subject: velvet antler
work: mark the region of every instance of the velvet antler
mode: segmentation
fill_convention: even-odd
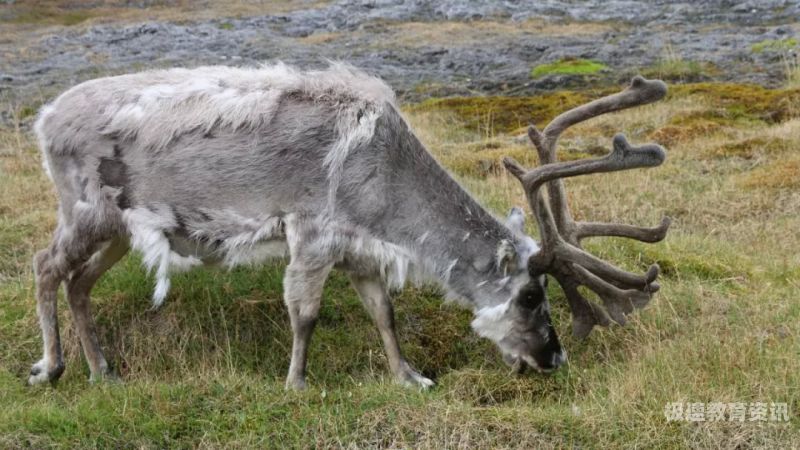
[[[637,75],[624,91],[582,105],[559,115],[541,132],[533,126],[529,127],[528,134],[538,153],[541,165],[529,171],[510,158],[504,158],[504,165],[522,184],[531,207],[537,219],[542,240],[540,252],[529,260],[529,269],[535,273],[549,273],[559,282],[568,300],[573,316],[573,334],[580,338],[587,336],[595,325],[608,326],[612,319],[619,324],[625,324],[625,315],[646,305],[659,286],[656,280],[660,268],[653,264],[644,275],[624,271],[588,253],[581,248],[580,242],[584,237],[599,236],[614,236],[631,238],[644,242],[658,242],[664,238],[671,222],[666,216],[658,227],[649,228],[614,223],[574,222],[567,204],[563,178],[589,174],[658,166],[665,160],[666,152],[660,145],[631,146],[622,134],[614,136],[612,150],[606,157],[566,162],[557,162],[556,151],[558,140],[562,132],[572,125],[603,114],[654,102],[664,97],[667,91],[666,85],[660,80],[647,80]],[[582,285],[590,289],[601,298],[604,308],[586,299],[577,288]],[[548,197],[546,201],[540,188],[547,183]]]

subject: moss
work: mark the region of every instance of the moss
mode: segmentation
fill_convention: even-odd
[[[795,189],[800,188],[800,158],[796,158],[789,160],[784,160],[776,161],[760,167],[743,176],[739,183],[742,187],[751,188],[784,189],[782,188]]]
[[[665,125],[655,130],[650,134],[650,138],[664,145],[669,145],[691,141],[697,138],[729,129],[740,128],[746,128],[758,125],[763,125],[764,121],[737,112],[733,113],[724,108],[709,108],[675,116],[670,118]]]
[[[703,156],[716,159],[720,158],[737,157],[747,159],[752,159],[760,155],[767,155],[779,153],[787,150],[791,148],[792,143],[789,139],[759,136],[730,142],[726,142],[716,147],[712,147],[707,149],[703,152]]]
[[[784,52],[790,51],[798,46],[798,40],[795,38],[788,38],[784,39],[767,39],[751,45],[751,50],[755,53],[761,53],[765,51]]]
[[[578,92],[564,91],[532,97],[508,97],[496,96],[474,97],[456,97],[428,100],[411,108],[413,110],[442,110],[452,112],[468,129],[486,131],[490,134],[497,132],[510,132],[526,126],[531,122],[539,124],[543,124],[551,120],[560,113],[590,100],[597,96]]]
[[[781,122],[800,115],[800,88],[782,89],[768,89],[752,84],[718,83],[695,83],[683,85],[679,84],[670,87],[669,99],[698,96],[709,108],[691,114],[673,118],[665,129],[655,131],[662,136],[668,136],[671,142],[681,141],[715,130],[725,126],[737,127]],[[478,130],[488,134],[513,132],[524,127],[529,123],[542,124],[546,123],[562,112],[611,92],[616,92],[615,87],[598,91],[563,91],[547,93],[533,97],[511,97],[495,96],[473,97],[452,97],[427,100],[408,108],[413,111],[423,111],[438,110],[450,112],[470,130]]]
[[[784,89],[767,89],[758,85],[729,83],[694,83],[696,84],[676,85],[671,87],[669,96],[673,98],[687,97],[692,95],[701,97],[712,107],[724,109],[729,118],[741,120],[762,121],[774,123],[783,121],[800,115],[800,88]]]
[[[218,28],[222,30],[232,30],[234,29],[234,25],[232,23],[228,22],[222,22],[217,25]]]
[[[563,59],[556,62],[539,65],[532,69],[531,74],[531,78],[537,78],[549,75],[588,75],[597,73],[609,69],[606,65],[596,61],[583,59]]]

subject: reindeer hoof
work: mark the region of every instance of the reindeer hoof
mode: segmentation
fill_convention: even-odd
[[[301,378],[291,379],[293,378],[287,378],[285,386],[285,390],[290,391],[301,391],[305,390],[307,386],[305,380]]]
[[[110,384],[121,384],[122,382],[121,378],[111,369],[107,369],[101,373],[95,374],[91,374],[89,378],[89,384],[99,384],[103,383]]]
[[[65,369],[64,364],[60,362],[55,364],[50,364],[44,358],[36,363],[31,368],[28,380],[28,385],[35,385],[47,382],[53,383],[57,381],[63,373]]]
[[[420,374],[405,363],[404,367],[396,374],[397,382],[405,386],[410,387],[418,388],[421,390],[427,390],[435,385],[434,381]]]

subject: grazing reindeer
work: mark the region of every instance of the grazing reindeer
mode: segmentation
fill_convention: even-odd
[[[504,225],[484,209],[445,172],[412,133],[396,108],[393,92],[382,82],[340,63],[321,71],[301,72],[281,64],[257,69],[218,67],[156,71],[92,80],[70,89],[41,111],[36,126],[46,170],[59,194],[58,225],[50,245],[34,257],[39,315],[44,344],[44,357],[31,368],[30,384],[56,380],[64,371],[56,313],[56,289],[65,281],[67,298],[93,380],[111,374],[96,337],[88,296],[97,279],[132,248],[142,253],[145,266],[155,272],[154,306],[160,306],[168,293],[170,272],[204,264],[238,265],[288,257],[283,290],[294,336],[287,388],[304,388],[307,349],[318,313],[324,281],[334,266],[346,272],[381,334],[392,372],[401,383],[424,387],[434,384],[407,364],[398,345],[388,291],[412,280],[432,279],[475,311],[474,330],[497,343],[506,361],[521,369],[553,370],[567,360],[551,324],[543,274],[551,271],[564,287],[581,326],[609,323],[600,309],[579,298],[575,286],[585,283],[607,300],[612,318],[621,322],[629,304],[641,307],[654,289],[654,273],[643,278],[610,269],[581,251],[574,241],[585,235],[649,233],[594,224],[574,226],[562,208],[555,225],[537,191],[542,182],[551,181],[551,200],[563,204],[563,189],[553,181],[560,176],[657,164],[664,156],[658,149],[630,150],[618,139],[609,162],[548,164],[528,174],[510,160],[507,165],[526,187],[545,239],[542,249],[523,232],[523,213],[514,208]],[[580,119],[663,96],[663,85],[636,79],[625,98],[559,118],[553,133],[533,134],[545,163],[551,163],[558,131]],[[634,288],[626,291],[596,281],[597,276],[612,278],[612,283]]]

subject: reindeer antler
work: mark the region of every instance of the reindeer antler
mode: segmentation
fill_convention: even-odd
[[[621,133],[614,137],[612,151],[606,157],[566,162],[556,162],[556,150],[558,139],[563,131],[573,125],[599,115],[657,101],[666,96],[667,88],[661,80],[647,80],[637,75],[624,91],[582,105],[559,115],[541,132],[532,125],[528,128],[528,134],[538,153],[541,166],[527,171],[511,158],[504,158],[504,165],[522,184],[531,207],[538,221],[542,243],[542,250],[529,261],[529,270],[535,273],[549,273],[559,282],[568,300],[573,316],[573,334],[580,338],[587,336],[595,325],[608,326],[611,319],[620,324],[625,324],[625,315],[646,305],[659,286],[656,280],[660,269],[654,263],[643,276],[626,272],[584,251],[579,244],[583,238],[593,236],[613,236],[626,237],[645,242],[658,242],[664,238],[671,222],[670,217],[664,217],[659,227],[647,228],[615,223],[574,222],[569,210],[562,178],[589,174],[659,166],[667,155],[661,146],[654,144],[632,147]],[[585,298],[577,288],[582,285],[590,289],[602,299],[605,309]],[[545,200],[540,189],[547,182],[549,202]]]

